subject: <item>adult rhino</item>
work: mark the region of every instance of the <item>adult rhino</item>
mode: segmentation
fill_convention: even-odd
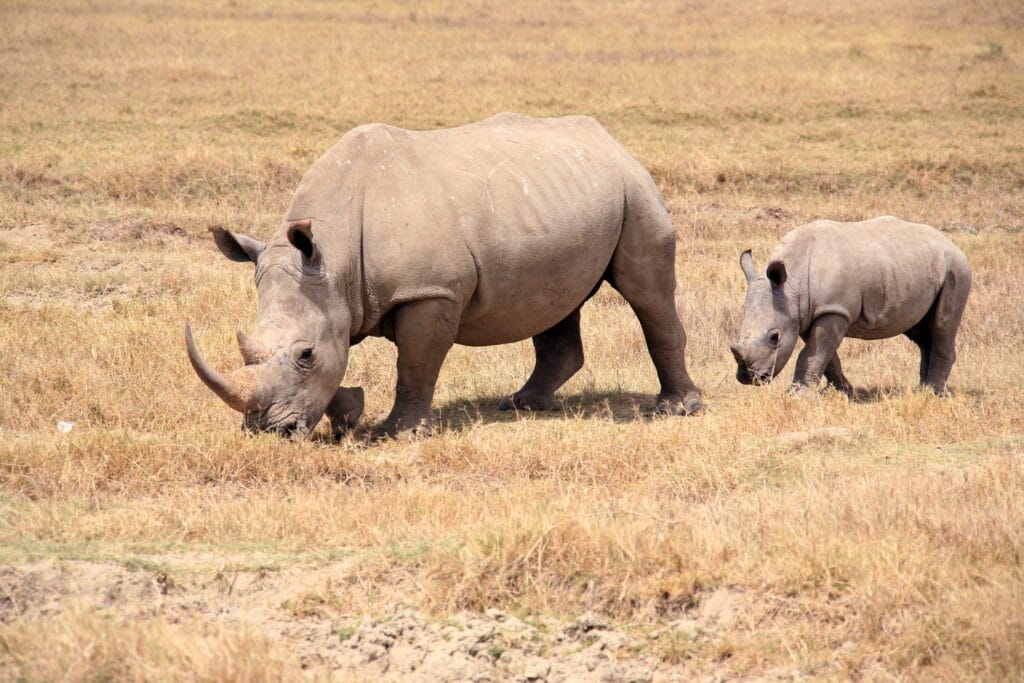
[[[231,407],[244,414],[243,428],[302,438],[314,428],[326,410],[336,434],[352,426],[362,409],[362,391],[338,387],[346,371],[349,348],[367,336],[384,336],[398,346],[396,399],[381,429],[391,435],[429,424],[435,383],[444,358],[453,344],[495,345],[533,338],[537,361],[531,377],[501,408],[549,409],[555,405],[553,393],[583,366],[580,326],[580,306],[606,281],[623,295],[639,319],[661,384],[656,408],[672,414],[690,414],[702,407],[699,391],[687,373],[684,358],[686,337],[675,307],[675,232],[663,200],[649,174],[594,119],[576,116],[543,120],[508,113],[452,129],[419,132],[374,123],[351,130],[304,174],[277,234],[267,243],[224,229],[212,228],[217,245],[229,260],[254,262],[259,318],[253,336],[237,333],[245,367],[223,376],[202,361],[186,324],[186,345],[191,362],[202,381]]]
[[[736,377],[743,384],[766,383],[783,370],[800,336],[806,344],[796,362],[794,389],[801,392],[816,390],[822,375],[836,389],[850,396],[853,388],[843,373],[837,350],[843,338],[881,339],[904,334],[921,349],[920,383],[942,394],[955,357],[955,340],[971,286],[971,270],[962,251],[934,227],[884,216],[860,222],[845,223],[821,220],[797,228],[785,235],[773,252],[764,274],[755,269],[750,249],[742,253],[740,261],[748,286],[739,341],[730,347],[738,366]]]

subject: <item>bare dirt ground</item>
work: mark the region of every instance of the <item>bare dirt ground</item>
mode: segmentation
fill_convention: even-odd
[[[713,668],[666,663],[644,644],[662,639],[683,655],[689,644],[715,639],[719,628],[733,629],[744,619],[752,627],[756,621],[754,598],[743,591],[718,588],[694,595],[690,606],[656,629],[616,628],[604,617],[587,612],[568,622],[550,617],[519,617],[492,608],[483,613],[459,612],[440,620],[418,613],[413,607],[397,607],[376,617],[339,612],[332,602],[336,586],[345,585],[348,576],[344,563],[323,567],[291,566],[282,570],[226,568],[241,561],[253,566],[262,560],[257,556],[215,558],[209,555],[149,556],[145,565],[108,562],[47,560],[0,568],[0,624],[51,619],[82,612],[110,613],[135,622],[159,619],[177,629],[198,628],[201,621],[215,621],[224,626],[248,629],[271,643],[287,643],[289,657],[298,669],[327,672],[352,680],[471,681],[612,681],[631,682],[690,680],[697,675],[713,676]],[[793,680],[811,675],[792,667],[763,672],[765,680]],[[16,668],[0,668],[0,675],[14,675]]]

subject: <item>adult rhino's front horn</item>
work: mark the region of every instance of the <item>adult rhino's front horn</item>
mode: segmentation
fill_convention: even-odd
[[[246,344],[253,341],[240,334],[239,341],[243,356],[248,365],[224,376],[211,368],[200,355],[195,345],[190,325],[186,322],[185,331],[185,339],[189,360],[200,379],[219,397],[230,407],[245,414],[260,409],[258,371],[257,360],[266,351],[255,344]]]

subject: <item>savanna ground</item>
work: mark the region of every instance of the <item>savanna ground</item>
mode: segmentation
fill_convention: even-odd
[[[477,615],[497,609],[532,626],[526,642],[481,638],[472,669],[418,668],[427,677],[557,675],[535,661],[569,656],[557,640],[587,611],[626,639],[601,646],[605,674],[629,677],[1018,678],[1024,675],[1024,316],[1024,8],[1015,0],[966,2],[491,2],[464,3],[8,2],[0,9],[0,677],[31,679],[285,678],[297,674],[350,677],[381,675],[383,645],[358,631],[412,619],[449,641]],[[434,401],[444,426],[432,439],[329,444],[324,429],[302,445],[239,433],[239,419],[198,382],[183,353],[182,322],[191,319],[210,362],[223,369],[239,364],[232,331],[256,320],[251,268],[223,260],[207,235],[214,223],[265,238],[272,233],[303,170],[351,126],[376,120],[419,129],[455,125],[505,110],[541,115],[585,113],[596,117],[651,170],[672,210],[678,233],[679,302],[690,339],[687,361],[708,405],[700,417],[661,419],[646,414],[657,383],[635,317],[607,287],[583,309],[587,366],[563,389],[564,411],[540,416],[497,413],[497,400],[520,386],[533,364],[530,343],[451,352]],[[784,232],[814,218],[860,219],[883,213],[936,225],[962,247],[974,267],[974,280],[948,399],[916,392],[917,352],[905,339],[843,343],[844,364],[859,396],[789,397],[783,380],[763,389],[738,386],[726,344],[738,329],[744,284],[736,258],[749,245],[761,261]],[[346,383],[366,387],[368,426],[380,421],[391,405],[395,352],[387,342],[371,339],[354,348]],[[362,637],[358,658],[338,655]],[[503,657],[511,647],[535,659]]]

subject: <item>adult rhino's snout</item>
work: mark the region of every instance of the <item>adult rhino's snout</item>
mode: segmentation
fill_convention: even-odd
[[[195,344],[189,322],[185,325],[185,342],[190,363],[201,380],[209,388],[230,407],[242,413],[250,413],[260,409],[258,371],[256,366],[249,365],[226,375],[221,374],[209,366],[200,355]],[[244,346],[242,356],[246,355]],[[246,357],[247,364],[250,357]]]

